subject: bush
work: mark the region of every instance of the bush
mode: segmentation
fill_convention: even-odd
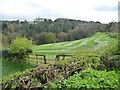
[[[111,57],[107,57],[109,56],[105,54],[100,57],[102,58],[100,58],[103,63],[106,67],[106,70],[116,70],[114,69],[119,70],[120,68],[120,56],[119,55],[115,55],[110,58]]]
[[[70,63],[73,63],[71,62],[75,63],[79,64],[78,65],[84,69],[88,68],[89,67],[93,68],[94,69],[99,69],[97,68],[101,69],[105,69],[105,67],[103,63],[100,58],[101,56],[102,55],[98,53],[94,51],[94,52],[91,51],[87,52],[89,51],[86,51],[82,52],[77,52],[77,55],[76,53],[72,59],[71,57]]]
[[[7,50],[2,50],[2,58],[6,59],[9,58],[9,51]]]
[[[83,71],[79,73],[75,72],[77,73],[67,79],[64,79],[60,81],[56,81],[56,82],[50,84],[49,87],[52,88],[63,88],[61,89],[70,88],[85,89],[95,89],[100,88],[98,89],[103,89],[107,88],[105,89],[111,88],[118,89],[119,87],[118,78],[118,74],[115,73],[115,71],[105,72],[107,71],[99,71],[92,69],[88,68],[90,69],[84,70]]]
[[[10,58],[17,60],[20,60],[25,58],[26,56],[27,55],[31,53],[32,53],[32,47],[33,43],[32,45],[32,40],[29,40],[25,38],[16,37],[12,42],[9,47],[8,52],[6,51],[8,53],[6,53],[9,59]],[[4,54],[5,54],[5,53],[4,52]]]
[[[120,56],[118,55],[116,55],[108,53],[103,53],[95,51],[85,51],[81,52],[77,52],[71,59],[72,60],[68,60],[69,63],[72,64],[70,63],[75,63],[80,67],[83,69],[90,68],[88,67],[99,70],[105,70],[103,69],[110,70],[115,70],[116,68],[116,70],[120,69],[119,65],[120,63]],[[108,52],[110,52],[109,50]]]

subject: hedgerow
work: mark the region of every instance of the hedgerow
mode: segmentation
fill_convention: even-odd
[[[65,79],[51,83],[49,86],[49,88],[58,88],[56,89],[60,88],[62,89],[71,88],[86,89],[98,89],[96,88],[101,89],[109,89],[107,88],[112,89],[119,89],[120,84],[119,83],[118,79],[119,75],[113,71],[105,72],[107,71],[99,71],[92,69],[88,68],[90,69],[84,70],[78,73],[77,71],[73,76],[71,76],[67,79]]]

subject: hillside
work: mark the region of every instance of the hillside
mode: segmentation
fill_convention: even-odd
[[[99,22],[87,21],[75,20],[71,19],[59,18],[54,21],[53,21],[49,19],[42,18],[38,18],[38,19],[32,21],[18,21],[20,20],[12,21],[2,21],[2,42],[3,48],[7,48],[14,39],[19,36],[22,37],[26,37],[28,39],[32,39],[34,43],[38,45],[45,44],[60,42],[70,41],[77,40],[89,37],[96,33],[97,32],[118,32],[118,23],[116,22],[111,22],[107,24],[103,24]]]
[[[22,84],[20,84],[21,76],[22,78],[26,77],[31,86],[36,88],[39,83],[39,87],[40,87],[45,84],[41,82],[44,81],[45,77],[52,77],[47,81],[45,83],[52,80],[53,78],[56,80],[61,78],[60,76],[65,77],[63,78],[68,77],[74,74],[76,70],[81,70],[81,68],[84,70],[90,66],[96,70],[100,68],[101,68],[101,70],[105,69],[109,71],[110,70],[117,69],[118,67],[118,63],[120,59],[119,56],[117,49],[118,40],[116,36],[116,34],[110,34],[99,32],[96,33],[96,34],[91,37],[78,40],[65,42],[57,43],[52,43],[48,44],[40,45],[33,46],[33,54],[31,59],[27,60],[29,61],[29,64],[26,63],[26,61],[24,62],[19,63],[17,62],[5,60],[4,59],[0,60],[1,63],[2,61],[2,73],[3,87],[6,88],[8,84],[16,87]],[[65,58],[64,60],[58,61],[55,60],[55,56],[58,54],[74,54],[74,57],[67,59]],[[38,64],[35,56],[35,58],[34,58],[32,57],[36,54],[42,54],[47,56],[47,64],[44,64],[42,58],[38,60]],[[101,54],[98,54],[91,51],[95,51],[101,53],[105,53],[103,52],[109,53],[108,58],[104,57],[106,58],[101,59]],[[66,66],[66,62],[67,64],[67,71],[64,70]],[[113,79],[110,76],[111,81],[109,82],[111,83]],[[79,53],[79,52],[84,52],[83,54]],[[100,74],[102,72],[98,70]],[[30,78],[33,81],[29,81]],[[43,73],[41,75],[41,72],[45,72]],[[112,59],[110,59],[111,57],[112,55]],[[107,76],[107,72],[105,72],[106,74]],[[11,78],[12,80],[13,82],[11,82]],[[81,64],[86,63],[83,65]],[[23,82],[22,85],[24,86]],[[114,74],[117,75],[117,73]],[[107,79],[105,78],[104,78],[105,80]],[[13,83],[15,82],[16,80],[16,83]],[[88,83],[85,84],[88,85]],[[86,52],[83,51],[88,51]],[[117,50],[117,55],[116,53]],[[84,61],[83,59],[84,56]],[[41,81],[38,80],[40,79]],[[94,83],[97,84],[99,83]],[[82,60],[81,58],[82,56]]]
[[[112,44],[116,44],[117,42],[117,38],[114,38],[109,35],[104,33],[99,32],[97,33],[91,37],[83,39],[72,41],[58,43],[54,43],[41,45],[35,46],[33,48],[33,52],[34,50],[33,54],[43,54],[47,55],[47,57],[52,59],[56,56],[54,55],[61,54],[73,54],[77,51],[79,50],[82,51],[89,50],[87,51],[92,50],[92,51],[94,50],[98,51],[102,50],[102,51],[104,50],[105,52],[105,48],[111,45]]]

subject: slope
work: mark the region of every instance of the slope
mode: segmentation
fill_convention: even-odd
[[[99,32],[97,33],[91,37],[79,40],[64,42],[58,43],[54,43],[41,45],[35,46],[33,48],[33,52],[34,50],[33,54],[43,54],[47,55],[48,58],[52,59],[56,56],[54,55],[61,54],[74,54],[76,51],[81,50],[79,51],[89,50],[87,51],[92,50],[101,50],[105,48],[113,43],[116,43],[117,42],[117,38],[114,38],[112,37],[108,34],[103,33]]]

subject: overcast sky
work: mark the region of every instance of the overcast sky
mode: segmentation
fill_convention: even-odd
[[[118,21],[118,1],[120,0],[0,0],[0,18],[6,20],[13,19],[26,20],[30,20],[34,19],[38,17],[45,18],[49,18],[53,20],[57,18],[66,18],[75,19],[91,21],[99,21],[103,23],[107,23],[113,21],[113,20]]]

